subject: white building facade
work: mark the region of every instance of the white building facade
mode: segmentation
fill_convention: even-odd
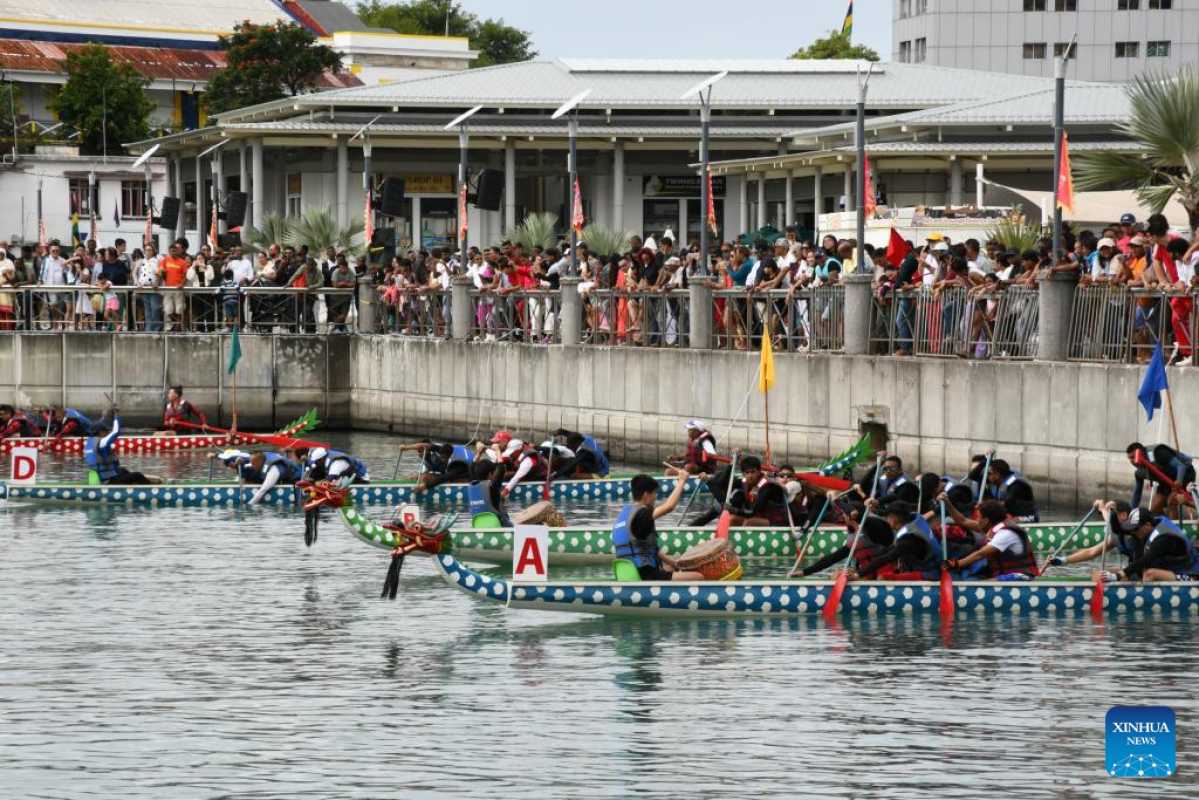
[[[1077,44],[1067,72],[1069,78],[1093,81],[1124,81],[1147,72],[1176,72],[1183,65],[1199,63],[1199,0],[892,0],[892,57],[893,61],[1051,77],[1055,55],[1065,55],[1068,43],[1077,34]]]

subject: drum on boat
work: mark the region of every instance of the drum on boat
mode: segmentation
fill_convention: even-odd
[[[549,501],[542,500],[512,515],[513,524],[532,525],[545,525],[551,527],[567,527],[567,521],[563,514]]]
[[[742,577],[743,569],[738,556],[726,539],[712,539],[693,546],[675,561],[678,571],[695,571],[700,573],[708,580],[736,581]]]

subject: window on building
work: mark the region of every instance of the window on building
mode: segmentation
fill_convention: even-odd
[[[94,202],[99,209],[99,182],[95,186],[94,195],[89,196],[89,178],[68,178],[69,205],[68,214],[78,213],[83,218],[91,215]]]
[[[911,60],[911,41],[901,41],[899,45],[899,61],[902,63],[909,63]]]
[[[1065,56],[1070,59],[1077,58],[1077,43],[1072,44],[1067,42],[1058,42],[1054,44],[1054,56],[1057,57]],[[1069,55],[1065,55],[1068,48],[1069,50]]]
[[[302,211],[302,174],[287,174],[286,209],[286,213],[288,217],[297,217],[301,215]]]
[[[1137,58],[1139,54],[1139,42],[1115,42],[1115,58]]]
[[[121,180],[121,214],[122,218],[146,217],[145,198],[145,180]]]
[[[1023,58],[1027,60],[1042,59],[1046,58],[1047,45],[1044,42],[1032,43],[1023,43]]]
[[[1046,11],[1047,5],[1046,0],[1024,0],[1023,9],[1027,12],[1041,12]]]
[[[1168,10],[1172,8],[1172,0],[1149,0],[1148,7],[1151,10]]]
[[[922,37],[915,40],[914,45],[914,54],[913,61],[916,63],[924,63],[926,56],[926,39]]]
[[[921,15],[927,13],[928,9],[928,0],[916,0],[916,15]]]
[[[1147,57],[1169,57],[1170,53],[1170,41],[1147,41]]]
[[[1138,10],[1140,0],[1117,0],[1117,6],[1118,10]]]
[[[899,13],[900,18],[906,18],[911,16],[911,0],[900,0]]]
[[[1077,10],[1077,0],[1054,0],[1054,12],[1072,12]]]

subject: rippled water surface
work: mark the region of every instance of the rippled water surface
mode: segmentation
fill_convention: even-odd
[[[427,561],[408,559],[397,602],[377,599],[388,560],[326,520],[316,547],[304,549],[302,520],[272,511],[181,509],[150,511],[38,507],[10,504],[0,518],[0,798],[420,797],[1053,797],[1198,797],[1199,625],[1146,618],[1095,625],[1085,618],[963,619],[946,635],[932,619],[856,620],[834,629],[814,620],[768,622],[608,620],[486,606],[443,585]],[[1113,781],[1103,773],[1103,713],[1115,703],[1171,705],[1178,714],[1180,775],[1166,782]],[[175,477],[207,474],[204,457],[194,454],[128,463]],[[385,437],[355,436],[350,444],[369,456],[374,474],[389,477],[395,464]],[[570,510],[572,521],[610,517],[610,509]],[[66,475],[72,465],[52,462],[48,469]]]

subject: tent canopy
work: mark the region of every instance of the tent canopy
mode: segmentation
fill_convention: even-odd
[[[1063,220],[1104,225],[1116,223],[1124,213],[1133,213],[1139,221],[1145,220],[1152,212],[1139,201],[1134,190],[1112,190],[1104,191],[1074,192],[1074,212],[1063,210]],[[989,181],[985,182],[1022,197],[1042,210],[1042,220],[1048,220],[1052,214],[1053,192],[1020,189]],[[1171,227],[1189,230],[1188,212],[1174,196],[1163,211]]]

